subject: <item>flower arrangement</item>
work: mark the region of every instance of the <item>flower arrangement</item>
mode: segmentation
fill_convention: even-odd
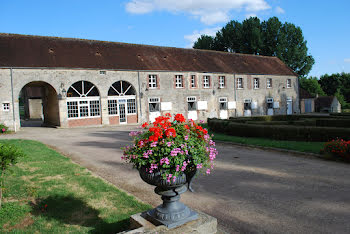
[[[207,129],[198,125],[192,120],[187,121],[182,114],[176,114],[173,121],[171,121],[172,116],[169,113],[164,116],[157,117],[154,123],[150,125],[147,122],[142,125],[143,131],[131,132],[130,134],[134,139],[134,144],[124,148],[124,153],[122,158],[127,162],[132,163],[134,167],[138,168],[145,167],[147,172],[152,173],[155,171],[160,171],[163,178],[168,182],[173,181],[182,173],[189,173],[198,170],[204,171],[206,174],[210,174],[213,167],[213,162],[218,153],[215,147],[215,143],[209,135]]]
[[[335,157],[338,159],[345,160],[350,160],[350,141],[346,141],[342,139],[336,139],[325,143],[324,147],[321,151],[321,153],[325,153]]]

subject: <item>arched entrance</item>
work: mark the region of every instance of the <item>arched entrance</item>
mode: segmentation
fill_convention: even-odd
[[[19,110],[21,122],[21,127],[29,127],[52,126],[60,126],[59,112],[58,99],[56,90],[49,84],[45,82],[41,81],[35,81],[27,84],[22,88],[19,94]]]
[[[108,105],[109,121],[111,125],[120,124],[137,123],[138,119],[137,119],[136,96],[136,90],[129,82],[121,80],[113,83],[109,89],[108,94]]]

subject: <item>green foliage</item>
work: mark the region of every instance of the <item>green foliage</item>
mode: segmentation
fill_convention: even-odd
[[[350,161],[350,141],[345,141],[342,139],[337,139],[329,142],[326,142],[322,151],[321,152],[332,156],[336,159],[341,160]]]
[[[1,173],[8,169],[8,167],[17,163],[19,157],[21,157],[24,155],[22,151],[17,147],[10,144],[0,144],[0,167]]]
[[[316,97],[316,95],[325,96],[326,96],[325,92],[322,89],[319,83],[317,78],[315,77],[311,77],[307,78],[305,77],[301,77],[299,80],[300,87],[304,89],[313,96]]]
[[[194,44],[194,49],[204,49],[233,52],[237,53],[258,54],[268,56],[277,56],[300,76],[306,76],[309,72],[314,64],[314,60],[312,56],[308,54],[307,41],[304,39],[301,28],[289,23],[282,24],[277,17],[270,18],[266,21],[260,22],[259,18],[255,17],[248,18],[241,23],[237,21],[229,21],[222,29],[218,31],[215,37],[211,37],[203,35]]]
[[[8,131],[8,127],[3,124],[0,124],[0,133],[6,133]]]

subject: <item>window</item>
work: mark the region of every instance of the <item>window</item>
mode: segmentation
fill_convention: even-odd
[[[112,100],[108,100],[108,114],[111,115],[118,115],[118,103],[116,99]]]
[[[244,102],[244,110],[251,110],[251,101],[252,103],[251,99],[245,99]]]
[[[108,96],[120,96],[135,95],[136,93],[135,89],[129,82],[120,80],[116,82],[111,85],[108,92]]]
[[[10,111],[10,103],[3,103],[3,111]]]
[[[221,97],[223,98],[219,98],[219,106],[220,110],[227,110],[227,98],[225,97]]]
[[[206,88],[210,88],[210,76],[203,76],[203,87]]]
[[[175,78],[175,84],[176,88],[183,88],[183,76],[181,75],[176,75]]]
[[[266,100],[267,104],[267,108],[270,109],[274,108],[273,107],[273,100],[275,99],[271,98],[267,98]]]
[[[187,97],[188,109],[188,111],[193,111],[197,110],[197,106],[196,97]]]
[[[158,98],[149,98],[149,111],[152,112],[159,112],[160,110],[160,99]]]
[[[135,99],[127,99],[127,114],[135,114],[136,112],[136,103]]]
[[[254,89],[258,89],[260,86],[259,82],[259,78],[254,78]]]
[[[225,88],[225,76],[219,76],[219,88]]]
[[[157,76],[155,75],[149,75],[149,88],[157,88]]]
[[[196,88],[197,87],[196,76],[195,75],[191,75],[191,83],[190,81],[191,85],[191,88]]]
[[[243,78],[237,78],[237,89],[243,89]]]
[[[106,75],[106,71],[100,71],[101,76],[102,75]]]
[[[67,94],[67,102],[68,118],[78,118],[99,117],[100,115],[100,106],[99,93],[97,89],[91,82],[85,81],[80,81],[75,83],[68,89]]]
[[[266,88],[267,87],[268,88],[272,88],[272,79],[271,78],[267,78]]]
[[[291,80],[292,79],[287,79],[287,88],[291,88],[292,87]]]

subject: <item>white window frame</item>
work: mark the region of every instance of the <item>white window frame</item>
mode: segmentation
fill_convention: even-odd
[[[209,76],[203,76],[203,88],[210,88],[210,81],[211,77]]]
[[[243,89],[243,78],[237,78],[236,82],[237,88],[238,89]]]
[[[219,76],[219,88],[221,88],[221,89],[226,87],[226,77],[224,76]]]
[[[291,79],[287,79],[286,87],[289,88],[293,87],[292,86],[292,82]]]
[[[273,103],[274,101],[274,99],[272,98],[267,98],[266,101],[268,103]]]
[[[253,81],[253,85],[254,89],[259,89],[260,87],[260,83],[259,78],[254,78]]]
[[[181,75],[175,75],[175,87],[178,88],[182,88],[184,87],[183,82],[183,76]]]
[[[148,87],[151,89],[156,89],[157,87],[157,77],[158,79],[157,75],[150,75],[148,76],[149,82]]]
[[[272,79],[271,78],[267,78],[266,84],[266,88],[268,89],[272,88]]]
[[[193,96],[189,96],[191,97],[187,97],[187,108],[188,106],[189,101],[190,102],[194,102],[195,104],[195,110],[189,110],[188,108],[188,111],[197,111],[198,109],[197,101],[197,97]]]
[[[77,119],[96,118],[100,118],[101,116],[101,104],[100,97],[96,96],[98,97],[93,96],[95,97],[68,97],[66,101],[67,109],[67,117],[69,120],[72,119]],[[77,102],[78,112],[78,117],[69,117],[69,113],[68,102]],[[92,114],[91,109],[91,102],[94,101],[98,101],[99,105],[99,114],[97,115],[90,115]],[[88,108],[88,116],[81,116],[80,107],[85,107],[87,106]],[[79,103],[81,102],[88,102],[86,103]]]
[[[228,110],[228,104],[227,97],[220,97],[219,100],[219,109],[222,110]],[[221,103],[226,103],[226,108],[225,109],[221,109]]]
[[[123,101],[123,104],[126,104],[126,115],[136,115],[137,113],[137,109],[136,96],[134,95],[128,95],[126,96],[108,96],[108,115],[111,116],[119,116],[120,110],[119,111],[119,106],[120,100],[126,100],[125,101],[125,102]],[[110,100],[114,100],[116,101],[117,113],[118,114],[109,114],[110,112],[109,106],[109,102]],[[128,104],[129,103],[128,100],[134,100],[135,102],[135,113],[129,113]]]
[[[191,83],[190,81],[191,88],[196,88],[197,87],[196,76],[197,75],[191,75]]]
[[[160,98],[158,97],[151,97],[148,99],[148,103],[149,104],[152,103],[159,103],[159,110],[153,111],[152,112],[159,112],[161,111],[161,107],[160,104],[161,106]],[[149,113],[150,111],[151,113],[150,109],[148,104],[148,106]]]
[[[9,112],[10,110],[10,103],[8,102],[4,102],[2,106],[4,108],[2,108],[4,112]]]

